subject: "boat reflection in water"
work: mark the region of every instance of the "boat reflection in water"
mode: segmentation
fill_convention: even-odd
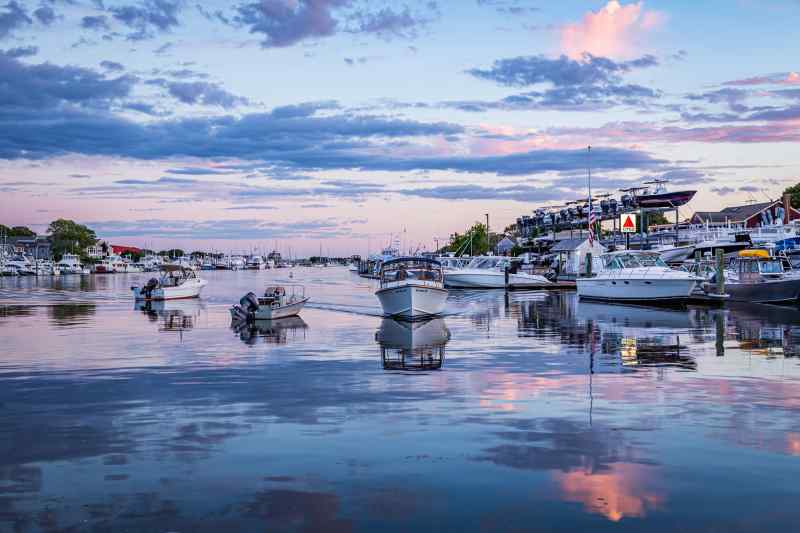
[[[153,322],[159,322],[159,326],[158,330],[161,332],[175,332],[182,333],[193,329],[200,314],[204,307],[201,301],[194,299],[188,299],[184,300],[144,301],[137,301],[134,309],[139,310],[143,313]]]
[[[434,370],[442,367],[444,357],[445,347],[451,335],[443,318],[438,318],[421,322],[398,321],[390,318],[384,318],[375,336],[380,348],[383,368],[389,370]]]
[[[254,345],[259,339],[263,339],[263,343],[282,345],[299,338],[301,335],[304,340],[308,326],[304,320],[298,316],[294,316],[285,318],[270,320],[266,320],[242,321],[234,323],[231,327],[239,336],[242,341],[248,345]]]

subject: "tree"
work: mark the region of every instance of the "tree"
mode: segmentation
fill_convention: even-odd
[[[52,242],[52,249],[54,257],[58,260],[67,252],[75,252],[83,256],[87,247],[96,243],[97,239],[94,230],[70,220],[63,219],[59,219],[50,223],[47,232],[51,234]]]
[[[661,225],[668,225],[673,223],[661,212],[649,212],[646,214],[648,226]]]
[[[4,225],[0,224],[0,235],[5,235],[8,237],[35,237],[37,234],[33,231],[27,227],[23,226],[15,226],[10,228]]]
[[[464,234],[454,233],[451,237],[451,244],[444,249],[446,251],[456,253],[460,255],[483,255],[489,250],[486,230],[486,226],[481,223],[477,222]]]
[[[800,183],[789,187],[784,190],[782,194],[790,194],[791,196],[790,203],[791,207],[796,209],[800,209]]]

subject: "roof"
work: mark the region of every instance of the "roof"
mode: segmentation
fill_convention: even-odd
[[[508,237],[504,237],[496,246],[498,248],[512,248],[516,245],[514,241]]]
[[[725,208],[718,212],[709,212],[705,211],[695,212],[694,216],[700,218],[703,222],[707,221],[711,223],[724,223],[728,221],[734,223],[743,222],[762,212],[766,209],[777,204],[782,204],[778,200],[768,202],[756,203],[738,206],[732,206]]]
[[[565,239],[560,241],[553,246],[550,251],[553,252],[569,251],[573,251],[577,249],[583,243],[588,240],[588,237],[580,237],[582,238]]]

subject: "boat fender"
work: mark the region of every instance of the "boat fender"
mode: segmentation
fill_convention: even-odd
[[[240,304],[245,311],[251,312],[255,312],[259,308],[258,299],[256,295],[252,292],[248,292],[240,301]]]

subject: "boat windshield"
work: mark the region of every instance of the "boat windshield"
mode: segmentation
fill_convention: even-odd
[[[759,267],[761,274],[779,274],[783,273],[783,269],[782,265],[780,261],[771,260],[769,261],[759,261]]]
[[[480,257],[472,260],[469,264],[467,268],[474,269],[489,269],[504,268],[508,264],[508,260],[504,258],[500,257]]]
[[[667,266],[657,254],[633,254],[626,253],[604,257],[604,264],[606,269],[626,269],[648,267],[658,266],[659,267],[665,267]]]

